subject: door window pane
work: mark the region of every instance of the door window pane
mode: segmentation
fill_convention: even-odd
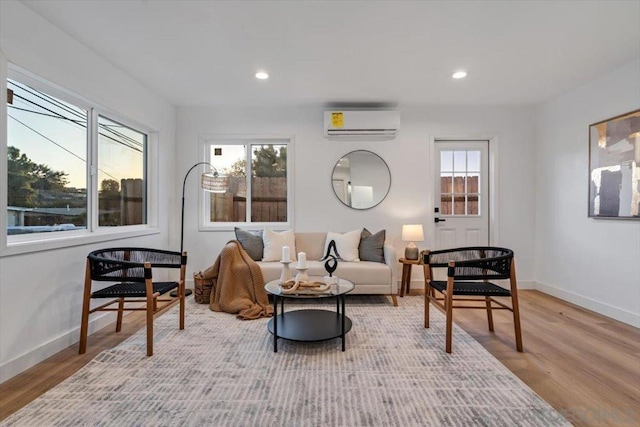
[[[476,172],[480,172],[480,151],[467,151],[467,170],[471,172],[471,171]]]
[[[440,167],[441,171],[453,171],[453,152],[451,151],[442,151],[441,154],[441,160]]]
[[[454,157],[453,164],[454,168],[452,169],[456,172],[462,172],[466,171],[466,151],[455,151],[453,157]]]
[[[87,147],[87,111],[14,80],[7,79],[7,136],[8,174],[7,179],[8,235],[85,229],[87,225],[87,186],[86,169]]]
[[[98,144],[99,226],[118,226],[142,224],[146,224],[146,189],[145,158],[147,135],[102,116],[98,117]]]
[[[441,151],[441,157],[440,172],[441,212],[444,215],[479,215],[480,181],[480,168],[481,152],[477,150],[457,150],[455,151]]]

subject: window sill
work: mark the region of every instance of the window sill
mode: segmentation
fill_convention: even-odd
[[[0,249],[0,257],[10,256],[57,249],[109,241],[156,234],[160,234],[160,229],[148,227],[142,228],[135,227],[117,231],[113,230],[101,230],[94,232],[89,232],[85,231],[80,233],[67,232],[63,235],[53,237],[49,235],[45,238],[44,236],[21,240],[17,239],[8,243],[7,246]]]

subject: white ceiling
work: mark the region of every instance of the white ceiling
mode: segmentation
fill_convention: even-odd
[[[355,104],[423,105],[534,104],[541,103],[640,58],[640,0],[618,1],[221,1],[95,0],[91,1],[61,0],[44,1],[24,0],[30,8],[175,105],[284,106]],[[459,69],[468,70],[468,78],[454,82],[450,74]],[[268,81],[257,81],[253,75],[260,68],[272,75]]]

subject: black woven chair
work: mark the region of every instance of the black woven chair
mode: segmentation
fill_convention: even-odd
[[[422,257],[425,281],[425,295],[424,324],[425,328],[429,328],[429,307],[431,302],[446,313],[446,352],[451,353],[452,343],[452,330],[453,308],[463,308],[486,309],[490,331],[494,331],[492,309],[506,309],[513,312],[516,341],[516,347],[519,352],[523,352],[517,293],[517,285],[513,250],[495,247],[465,247],[452,249],[433,251],[423,251]],[[446,268],[446,280],[434,280],[434,275],[439,268]],[[507,278],[510,282],[510,290],[490,282],[490,280],[501,280]],[[511,307],[495,299],[497,297],[510,297],[512,301]],[[466,301],[468,305],[453,305],[459,301]],[[444,296],[437,297],[436,291]],[[481,305],[475,304],[467,302],[483,303]]]
[[[92,252],[87,256],[79,350],[80,355],[86,352],[89,315],[97,311],[117,311],[116,333],[121,331],[123,311],[146,311],[147,345],[147,356],[153,355],[153,319],[155,314],[166,309],[179,301],[180,305],[179,328],[184,329],[185,276],[187,257],[185,253],[143,248],[110,248]],[[178,281],[152,282],[152,269],[180,269],[180,277]],[[92,293],[92,285],[94,281],[118,282]],[[113,300],[91,309],[90,300],[96,298],[114,298]],[[177,296],[173,298],[159,298],[164,294],[177,288]],[[138,303],[134,306],[127,306],[126,303]],[[111,306],[117,304],[117,308]]]

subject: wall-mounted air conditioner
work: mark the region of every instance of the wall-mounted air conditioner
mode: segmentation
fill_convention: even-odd
[[[400,113],[397,111],[383,111],[379,110],[359,111],[347,111],[335,110],[333,111],[325,111],[324,116],[324,136],[331,139],[392,139],[396,137],[399,131],[400,121]]]

